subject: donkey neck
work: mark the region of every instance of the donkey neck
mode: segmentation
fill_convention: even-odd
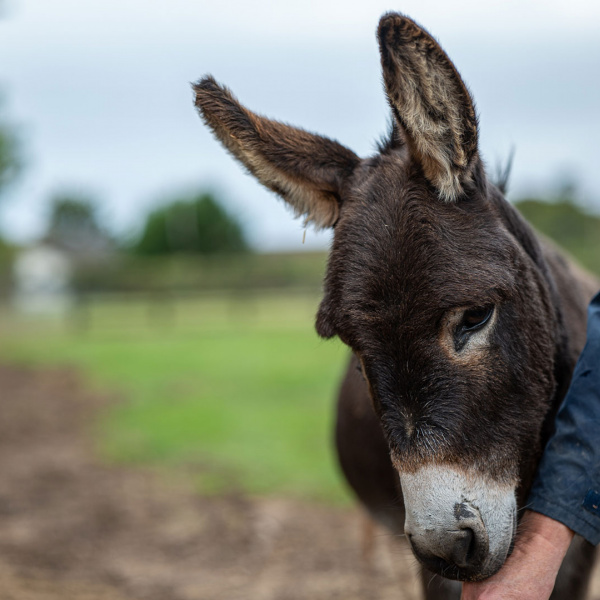
[[[556,341],[554,361],[555,389],[553,396],[550,400],[541,433],[541,441],[544,446],[554,429],[554,418],[567,391],[577,356],[571,340],[573,324],[569,324],[565,318],[563,303],[553,268],[552,262],[548,260],[544,246],[532,228],[519,213],[504,197],[498,189],[494,186],[490,196],[504,225],[517,241],[525,252],[531,259],[546,283],[549,291],[551,303],[554,309],[555,337]]]

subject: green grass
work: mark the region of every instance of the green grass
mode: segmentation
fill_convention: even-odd
[[[100,454],[107,460],[172,468],[192,466],[200,488],[205,493],[236,489],[256,494],[277,493],[334,501],[342,500],[346,495],[337,473],[331,444],[334,398],[347,354],[339,343],[319,341],[312,324],[317,304],[316,297],[262,295],[241,297],[221,296],[156,303],[142,299],[92,302],[64,320],[30,319],[5,314],[2,320],[0,359],[34,365],[70,365],[82,370],[91,386],[120,393],[120,400],[99,423],[97,441]]]
[[[84,263],[76,270],[74,284],[77,289],[87,292],[109,291],[120,292],[133,292],[137,291],[170,293],[174,291],[245,290],[294,288],[317,292],[321,287],[327,256],[326,252],[302,252],[296,253],[261,254],[251,253],[210,256],[177,254],[173,255],[148,257],[120,254],[110,261],[101,261],[90,264]],[[2,255],[0,251],[0,282],[2,273]]]
[[[600,275],[600,216],[584,209],[567,196],[566,198],[557,198],[550,202],[536,199],[524,199],[517,202],[516,206],[521,213],[534,227],[557,243],[583,266],[591,272]]]

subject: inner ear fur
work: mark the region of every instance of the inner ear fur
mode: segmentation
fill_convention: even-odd
[[[230,153],[240,161],[261,183],[284,198],[298,216],[303,215],[310,222],[321,228],[333,226],[338,218],[343,185],[360,160],[353,152],[335,141],[255,114],[241,105],[228,89],[220,85],[211,77],[207,76],[194,85],[195,104],[202,118]]]
[[[474,104],[468,90],[450,59],[430,34],[410,19],[400,14],[390,13],[383,16],[379,24],[378,33],[384,81],[388,99],[399,125],[404,131],[411,154],[421,164],[424,174],[437,190],[441,198],[446,201],[455,201],[463,191],[463,184],[470,178],[473,164],[477,153],[478,125]]]

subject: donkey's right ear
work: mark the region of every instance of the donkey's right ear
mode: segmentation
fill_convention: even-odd
[[[262,184],[279,194],[294,210],[296,214],[305,216],[307,222],[311,222],[320,228],[333,226],[338,219],[342,189],[347,178],[352,174],[360,159],[350,150],[332,140],[256,115],[242,106],[227,88],[221,86],[209,75],[193,86],[196,95],[195,104],[202,118],[230,153],[240,161]]]

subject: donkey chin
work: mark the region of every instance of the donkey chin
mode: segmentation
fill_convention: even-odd
[[[500,569],[512,549],[512,544],[516,529],[516,502],[515,495],[516,483],[499,483],[474,471],[468,471],[445,465],[426,465],[411,473],[401,472],[400,477],[406,512],[405,533],[417,558],[430,570],[449,579],[476,581],[489,577]]]

